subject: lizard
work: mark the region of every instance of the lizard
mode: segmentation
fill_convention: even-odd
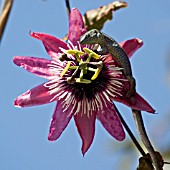
[[[126,97],[129,98],[133,97],[133,96],[136,91],[136,83],[132,73],[131,65],[129,59],[127,55],[121,46],[111,37],[103,33],[96,29],[91,29],[93,30],[88,31],[80,37],[80,44],[88,44],[90,45],[97,44],[101,47],[98,49],[97,50],[99,55],[104,55],[109,54],[115,58],[120,64],[123,69],[123,72],[127,79],[129,80],[130,84],[130,88],[128,92],[126,93]],[[133,109],[132,108],[132,113],[133,113],[136,125],[140,136],[145,146],[150,154],[154,165],[156,170],[162,170],[162,169],[159,164],[159,160],[158,160],[153,147],[147,135],[145,130],[143,121],[141,113],[141,111]]]
[[[83,35],[80,38],[80,44],[90,44],[88,45],[96,44],[100,45],[100,47],[97,51],[99,55],[104,55],[109,54],[115,58],[120,64],[123,69],[123,72],[130,84],[130,88],[126,95],[128,98],[132,96],[135,92],[136,83],[134,77],[132,76],[132,72],[131,65],[129,59],[127,55],[121,46],[113,38],[102,32],[96,29],[91,29],[93,30],[88,31]]]

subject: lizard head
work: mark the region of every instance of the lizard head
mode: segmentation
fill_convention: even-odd
[[[102,35],[100,31],[96,29],[91,29],[93,30],[90,30],[80,37],[80,44],[99,44],[102,39],[101,40],[102,36]]]

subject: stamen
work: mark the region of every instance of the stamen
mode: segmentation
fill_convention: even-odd
[[[82,81],[83,77],[83,72],[84,74],[83,70],[81,70],[80,75],[79,79],[80,78]]]
[[[92,76],[91,80],[95,80],[98,76],[100,72],[101,71],[103,66],[102,61],[100,61],[99,63],[98,61],[98,66],[96,67],[98,67],[95,72],[96,73]]]
[[[96,70],[96,69],[89,67],[88,66],[87,70],[95,72]]]
[[[68,70],[70,66],[71,62],[72,61],[68,61],[67,65],[66,66],[63,70],[60,76],[60,77],[64,77],[63,76]]]
[[[69,84],[74,84],[75,82],[75,78],[71,77],[69,77],[68,76],[67,81]]]
[[[85,51],[88,55],[89,53],[89,57],[91,54],[91,58],[92,57],[95,59],[100,59],[100,56],[93,51],[85,47],[85,48],[82,49]]]
[[[91,80],[95,80],[98,76],[101,70],[101,68],[97,68],[94,75],[92,76]]]
[[[89,56],[86,61],[86,62],[90,62],[91,58],[93,55],[94,54],[89,54]]]
[[[89,117],[96,112],[100,111],[108,107],[111,102],[114,98],[118,96],[122,96],[122,90],[124,81],[129,81],[118,75],[122,75],[122,68],[116,67],[116,63],[112,60],[105,63],[104,57],[97,54],[90,49],[96,50],[94,46],[88,45],[84,48],[78,43],[75,47],[69,40],[68,48],[64,49],[60,47],[61,52],[58,56],[60,57],[59,61],[57,57],[57,59],[48,64],[50,71],[54,74],[54,79],[51,80],[44,85],[46,87],[49,89],[49,93],[52,97],[51,102],[55,100],[62,100],[62,108],[64,113],[69,111],[68,116],[76,115],[77,114],[86,115]],[[84,89],[84,86],[89,86],[91,95],[87,95],[88,91],[88,87]],[[99,79],[95,84],[95,80],[99,77]],[[79,94],[82,97],[79,100]],[[73,84],[79,84],[78,85],[70,85]]]
[[[70,54],[75,55],[73,54],[83,55],[85,53],[83,52],[75,49],[73,50],[67,50],[68,54]]]
[[[80,56],[84,54],[85,53],[76,49],[73,50],[67,50],[67,53],[73,55],[75,55],[78,62],[80,63],[81,61]]]
[[[85,62],[83,62],[79,64],[79,69],[83,70],[87,68],[87,63]]]
[[[82,83],[87,84],[91,83],[91,80],[78,78],[75,78],[76,82],[78,83]]]
[[[68,68],[73,70],[78,68],[78,66],[71,66]]]

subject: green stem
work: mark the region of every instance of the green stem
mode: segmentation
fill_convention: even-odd
[[[149,139],[145,129],[144,124],[141,113],[141,111],[133,110],[132,110],[134,118],[136,125],[136,126],[138,130],[139,135],[142,141],[149,153],[151,157],[153,164],[155,168],[155,170],[162,170],[162,169],[159,164],[159,162],[157,158],[153,147]]]
[[[144,150],[142,148],[135,137],[132,132],[123,118],[121,114],[115,105],[114,104],[115,109],[121,120],[121,121],[127,132],[131,138],[133,142],[141,154],[144,156],[145,154]]]

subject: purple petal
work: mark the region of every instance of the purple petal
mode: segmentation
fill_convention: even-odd
[[[81,36],[86,32],[86,28],[85,28],[82,16],[78,10],[79,9],[73,8],[70,14],[69,27],[69,32],[68,39],[75,45],[77,45],[77,41],[81,40],[80,39],[80,35]]]
[[[128,40],[120,43],[121,46],[125,51],[129,58],[135,53],[133,52],[135,52],[143,45],[143,41],[142,40],[138,38],[133,38],[135,39]]]
[[[53,114],[52,119],[50,125],[50,129],[48,137],[48,140],[53,141],[58,139],[67,126],[70,121],[70,120],[72,117],[72,115],[69,115],[71,109],[67,109],[66,111],[63,111],[64,107],[63,109],[62,104],[63,101],[61,100],[60,99],[57,103],[55,110]]]
[[[130,98],[126,98],[122,97],[123,98],[119,97],[114,99],[114,100],[122,103],[132,108],[133,109],[141,111],[146,111],[151,113],[155,113],[155,111],[148,102],[144,99],[137,93],[135,93],[135,95]]]
[[[103,126],[109,133],[112,136],[116,139],[120,141],[124,140],[125,138],[125,134],[124,130],[122,126],[122,124],[118,115],[117,114],[115,109],[114,108],[113,104],[108,104],[108,107],[107,107],[103,110],[97,113],[97,117]]]
[[[66,49],[68,49],[67,44],[61,40],[53,36],[46,34],[41,33],[37,33],[33,32],[34,33],[30,33],[31,36],[39,40],[41,40],[44,45],[47,52],[53,59],[55,55],[56,57],[57,55],[57,53],[62,53],[59,47]]]
[[[41,77],[47,78],[48,80],[51,76],[55,76],[51,73],[50,73],[48,64],[51,64],[51,60],[49,60],[41,58],[31,57],[19,56],[15,56],[13,60],[13,61],[17,66],[21,67],[30,72]]]
[[[52,98],[54,97],[54,93],[53,95],[50,95],[49,90],[48,88],[44,87],[44,85],[42,84],[38,86],[30,90],[29,90],[16,98],[14,102],[14,105],[17,107],[26,107],[31,106],[40,105],[48,103],[50,103]]]
[[[89,117],[85,114],[82,115],[80,114],[75,115],[74,118],[78,131],[82,140],[82,154],[84,155],[87,151],[91,145],[94,137],[95,131],[95,126],[96,114],[94,113]]]
[[[131,98],[129,103],[132,109],[141,110],[146,111],[151,113],[155,113],[155,111],[148,102],[137,93],[135,93],[135,96]],[[134,100],[135,98],[135,102]]]

